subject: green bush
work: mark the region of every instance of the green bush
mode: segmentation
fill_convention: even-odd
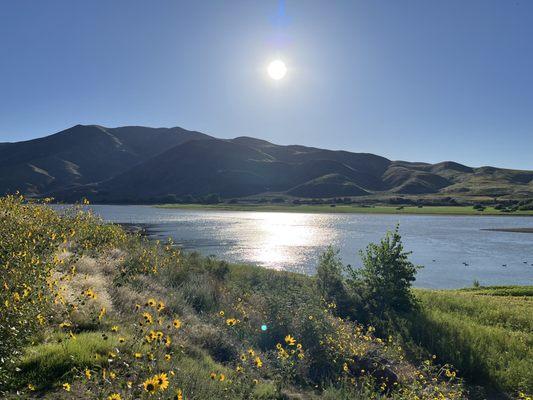
[[[395,231],[387,233],[385,237],[377,244],[372,243],[367,246],[366,251],[360,253],[364,267],[357,269],[348,266],[349,277],[348,283],[354,293],[361,292],[362,299],[372,314],[379,317],[388,311],[410,311],[415,304],[415,299],[411,291],[412,282],[414,282],[417,270],[422,267],[413,265],[409,260],[410,251],[405,253],[398,226]]]

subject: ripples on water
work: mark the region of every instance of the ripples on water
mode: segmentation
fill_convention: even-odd
[[[406,250],[413,251],[411,258],[414,263],[426,266],[419,273],[415,285],[420,287],[447,288],[471,286],[476,278],[482,285],[533,284],[533,234],[486,231],[480,229],[494,228],[533,227],[533,217],[434,216],[414,215],[338,214],[314,214],[271,212],[241,212],[165,209],[146,206],[115,206],[93,205],[93,209],[106,220],[114,222],[148,224],[152,236],[159,238],[171,237],[185,249],[198,251],[206,255],[214,255],[227,261],[252,263],[270,268],[311,274],[315,272],[318,256],[329,245],[339,248],[343,262],[360,266],[358,251],[365,248],[368,243],[377,241],[399,223]],[[463,261],[470,265],[465,268]]]

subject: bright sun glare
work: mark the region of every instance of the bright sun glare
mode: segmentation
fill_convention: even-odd
[[[277,80],[284,78],[287,72],[287,68],[285,64],[282,60],[277,59],[277,60],[272,61],[268,66],[268,74],[272,79]]]

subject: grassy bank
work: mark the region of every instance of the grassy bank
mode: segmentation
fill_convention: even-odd
[[[416,294],[422,305],[420,315],[410,319],[410,338],[441,358],[447,360],[456,366],[462,375],[479,383],[490,382],[505,388],[533,388],[533,377],[531,373],[533,354],[533,287],[490,287],[464,290],[433,291],[427,290],[416,290]]]
[[[48,208],[25,204],[22,198],[0,198],[0,282],[3,286],[0,297],[0,395],[6,398],[93,399],[316,399],[476,399],[468,384],[461,381],[463,366],[458,370],[449,363],[452,359],[465,363],[456,355],[467,351],[476,352],[477,359],[484,363],[483,375],[470,374],[472,380],[488,376],[484,384],[498,387],[514,396],[532,390],[524,368],[524,353],[506,350],[508,371],[492,360],[496,353],[489,353],[486,346],[463,347],[463,341],[505,341],[510,329],[526,331],[532,325],[529,309],[511,310],[515,296],[504,296],[477,293],[455,291],[441,293],[449,299],[438,303],[430,291],[415,291],[422,301],[422,314],[438,322],[428,325],[434,339],[446,340],[448,353],[416,333],[424,330],[413,324],[407,334],[406,321],[395,335],[381,335],[372,324],[353,322],[368,320],[368,314],[359,316],[357,307],[350,311],[352,318],[340,314],[341,305],[325,299],[315,277],[227,263],[193,254],[183,254],[170,243],[151,242],[137,235],[127,234],[118,226],[103,224],[91,215],[74,209],[62,217]],[[474,303],[484,314],[464,307],[455,319],[486,326],[505,317],[506,326],[490,335],[458,332],[439,322],[439,313],[450,313],[449,303],[462,296],[502,301],[502,314],[493,316],[493,303]],[[529,288],[510,288],[507,293],[516,294]],[[436,357],[431,357],[433,349],[440,350]]]
[[[511,213],[507,212],[503,212],[492,207],[488,207],[483,211],[477,211],[471,206],[426,206],[422,207],[412,206],[399,207],[391,206],[373,206],[365,207],[353,205],[337,205],[333,207],[329,205],[292,205],[254,204],[215,204],[211,205],[193,204],[164,204],[155,206],[160,208],[179,209],[233,211],[287,212],[312,213],[348,213],[371,214],[396,214],[419,215],[469,215],[512,216],[533,216],[533,210],[525,211],[518,211]]]

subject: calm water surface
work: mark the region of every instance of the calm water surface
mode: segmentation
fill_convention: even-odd
[[[387,230],[392,230],[399,222],[406,249],[412,251],[412,261],[425,267],[418,274],[415,286],[433,288],[452,288],[470,286],[476,278],[482,285],[503,285],[514,284],[533,285],[533,234],[483,231],[484,228],[533,228],[533,217],[435,216],[356,214],[314,214],[271,212],[242,212],[164,209],[146,206],[93,205],[93,210],[104,219],[110,222],[148,224],[151,237],[164,239],[170,237],[184,249],[197,251],[205,255],[214,255],[227,261],[251,263],[270,268],[311,274],[315,272],[318,256],[329,245],[336,246],[345,264],[360,265],[358,251],[365,248],[368,243],[378,241]]]

